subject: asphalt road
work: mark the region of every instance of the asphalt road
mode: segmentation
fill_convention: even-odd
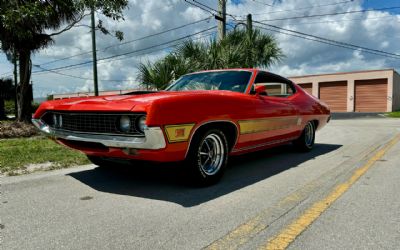
[[[400,144],[394,139],[400,132],[400,119],[352,119],[348,120],[334,120],[325,128],[317,133],[317,144],[312,152],[304,154],[295,152],[290,145],[231,159],[226,175],[218,185],[206,188],[192,188],[182,177],[178,168],[169,165],[143,166],[110,170],[99,169],[92,165],[70,169],[13,177],[2,177],[1,184],[0,217],[1,249],[228,249],[270,249],[272,240],[281,236],[286,239],[289,230],[291,240],[288,244],[290,249],[398,249],[400,240],[400,168]],[[338,189],[342,193],[332,198],[338,185],[347,184],[347,189]],[[318,204],[323,207],[317,214],[307,212]]]

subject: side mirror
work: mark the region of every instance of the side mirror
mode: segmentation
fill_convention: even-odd
[[[266,87],[263,85],[258,85],[256,86],[255,87],[255,91],[256,95],[267,95]]]

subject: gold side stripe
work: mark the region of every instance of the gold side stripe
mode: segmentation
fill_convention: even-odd
[[[167,137],[167,138],[170,143],[179,142],[183,142],[188,141],[191,131],[195,125],[194,123],[192,124],[187,124],[171,125],[167,125],[165,126],[165,130]]]
[[[299,125],[299,119],[302,119],[298,117],[275,117],[273,118],[266,118],[250,120],[246,120],[238,121],[240,128],[240,134],[245,134],[261,132],[275,130],[284,129],[289,128],[293,126]]]
[[[278,140],[273,141],[264,143],[251,146],[249,146],[232,150],[233,153],[249,150],[250,150],[267,146],[281,143],[286,142],[292,141],[298,138],[296,137],[290,137],[290,138]]]

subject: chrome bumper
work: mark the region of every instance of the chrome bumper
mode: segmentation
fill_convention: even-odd
[[[144,149],[161,149],[166,147],[165,139],[161,128],[157,127],[151,127],[144,130],[145,137],[134,137],[115,135],[94,134],[82,133],[78,133],[69,131],[55,130],[39,119],[32,119],[32,123],[43,133],[48,136],[57,139],[61,139],[77,141],[100,143],[107,147],[125,148]]]

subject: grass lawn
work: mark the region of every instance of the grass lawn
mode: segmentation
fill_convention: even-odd
[[[400,111],[394,111],[396,112],[392,112],[386,113],[386,116],[394,118],[400,118]]]
[[[0,139],[0,173],[10,175],[14,175],[26,172],[29,172],[28,165],[31,164],[37,164],[46,163],[46,169],[54,169],[86,164],[89,163],[85,155],[77,151],[72,150],[57,144],[51,140],[44,137],[37,137],[9,139]]]

